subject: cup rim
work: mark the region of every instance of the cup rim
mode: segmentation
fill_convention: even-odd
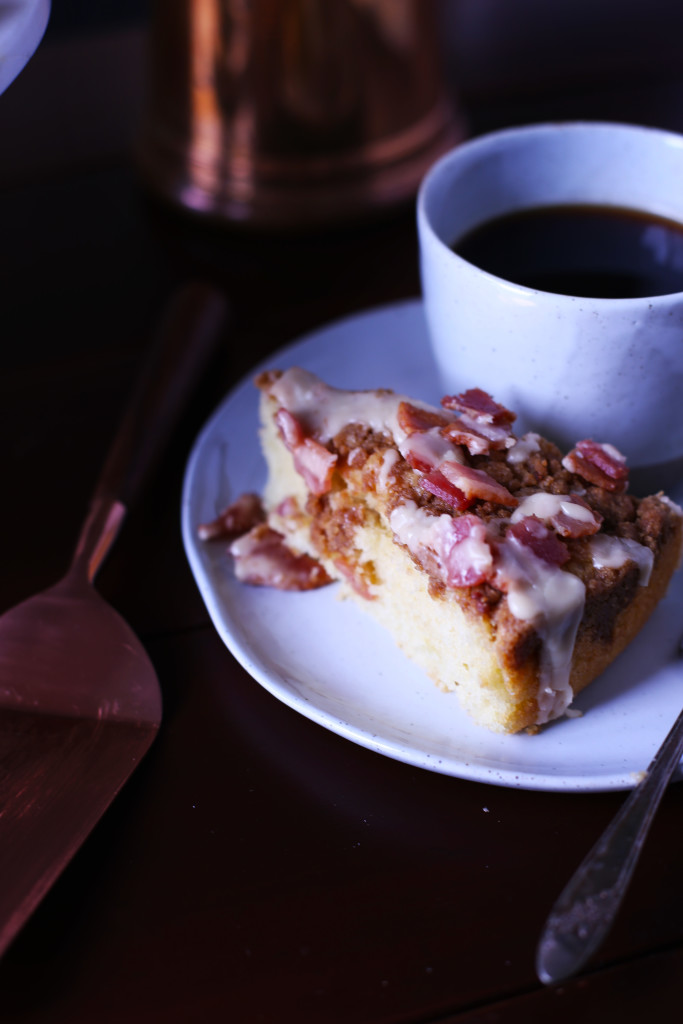
[[[633,138],[640,137],[667,143],[680,150],[683,159],[683,134],[666,129],[633,123],[592,120],[567,120],[542,122],[511,126],[477,135],[458,144],[442,155],[429,169],[422,179],[417,193],[416,214],[421,247],[426,237],[452,260],[471,269],[472,273],[485,276],[496,282],[535,297],[535,301],[543,301],[544,296],[554,300],[581,300],[599,305],[606,304],[613,308],[622,303],[631,306],[646,302],[660,305],[675,296],[683,296],[683,290],[647,296],[617,298],[570,295],[527,287],[486,271],[457,254],[444,240],[433,224],[427,209],[429,194],[437,182],[454,162],[461,163],[495,148],[507,139],[517,140],[559,133],[593,135],[602,134]],[[623,209],[624,203],[614,204]]]

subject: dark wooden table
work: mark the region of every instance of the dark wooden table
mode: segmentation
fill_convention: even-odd
[[[212,628],[183,554],[179,525],[180,490],[186,459],[197,432],[222,396],[258,359],[302,333],[339,316],[420,293],[413,209],[399,209],[384,219],[309,237],[250,235],[196,224],[161,206],[140,187],[124,133],[108,147],[107,126],[101,123],[90,148],[47,126],[38,99],[57,47],[8,90],[3,146],[0,361],[1,463],[0,610],[55,580],[65,568],[94,479],[163,306],[179,284],[194,277],[215,283],[231,297],[234,319],[215,367],[196,396],[154,479],[99,576],[98,587],[143,638],[158,671],[166,707],[161,733],[144,762],[0,963],[0,1019],[7,1024],[234,1021],[240,1024],[385,1024],[639,1021],[676,1013],[683,993],[683,886],[680,869],[683,786],[669,788],[616,928],[588,970],[558,988],[544,989],[534,975],[534,950],[545,915],[564,882],[623,801],[623,794],[559,794],[490,787],[423,771],[364,750],[297,715],[263,690],[234,661]],[[610,117],[683,129],[681,86],[674,77],[643,75],[616,89],[610,84],[465,96],[473,131],[543,117]],[[21,118],[22,103],[43,130],[44,153]],[[83,66],[101,99],[97,60]]]

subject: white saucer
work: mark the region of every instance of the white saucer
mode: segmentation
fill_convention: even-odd
[[[411,764],[464,779],[518,788],[581,792],[631,788],[649,762],[679,712],[683,695],[683,666],[674,656],[683,628],[683,572],[675,577],[668,596],[628,650],[574,702],[583,717],[559,720],[537,735],[498,736],[478,727],[461,711],[455,694],[442,694],[421,671],[405,659],[385,632],[352,603],[338,601],[335,586],[299,595],[237,584],[223,543],[199,543],[195,529],[244,491],[261,490],[266,476],[257,438],[257,392],[252,379],[262,368],[301,365],[341,388],[388,387],[437,404],[442,394],[429,350],[421,302],[415,301],[381,308],[325,327],[275,354],[227,397],[199,436],[186,469],[182,504],[182,531],[187,556],[214,625],[228,648],[253,677],[282,702],[327,728],[373,750]],[[482,365],[481,386],[486,388],[486,367]]]

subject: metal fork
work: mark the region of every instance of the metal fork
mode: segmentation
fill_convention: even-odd
[[[612,925],[634,871],[650,827],[666,787],[683,754],[683,710],[642,778],[611,823],[578,868],[551,910],[537,948],[536,967],[538,976],[544,984],[550,984],[567,978],[578,971],[599,947]],[[683,654],[683,640],[678,653]]]

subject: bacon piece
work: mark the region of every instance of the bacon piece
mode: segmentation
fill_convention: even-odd
[[[473,500],[478,499],[509,507],[514,507],[518,506],[518,500],[511,494],[509,490],[484,471],[460,464],[446,459],[439,467],[444,476],[467,496]]]
[[[309,490],[316,495],[326,494],[331,488],[333,471],[336,465],[338,456],[330,451],[312,437],[307,436],[300,422],[285,408],[281,406],[275,414],[275,419],[284,443],[292,455],[297,472],[301,475]]]
[[[562,509],[550,518],[550,523],[560,536],[576,538],[594,535],[599,531],[604,518],[589,506],[580,496],[571,494],[567,499],[566,505],[570,507],[574,505],[586,510],[586,514],[573,514]]]
[[[557,566],[563,565],[570,558],[570,554],[565,544],[536,516],[528,516],[509,526],[508,537],[512,537],[519,543],[530,549],[534,555],[549,564]]]
[[[439,429],[423,432],[415,432],[400,443],[400,453],[417,472],[426,473],[432,469],[436,469],[444,459],[449,458],[456,460],[458,456],[458,452],[448,440],[444,438]]]
[[[471,455],[486,454],[491,450],[500,450],[512,447],[516,441],[508,426],[500,426],[473,419],[467,415],[462,415],[459,420],[441,429],[442,435],[452,441],[466,446]]]
[[[463,414],[460,418],[460,423],[468,429],[475,429],[491,442],[491,447],[500,449],[510,447],[515,443],[515,439],[511,433],[511,425],[507,423],[498,424],[475,418],[467,414]]]
[[[446,578],[445,583],[451,587],[471,587],[484,582],[492,577],[493,569],[493,555],[488,540],[486,525],[474,515],[468,514],[451,519],[440,553]]]
[[[512,521],[516,522],[527,516],[534,516],[555,530],[560,536],[577,538],[593,535],[598,532],[603,520],[602,516],[593,510],[589,504],[577,494],[547,493],[541,491],[526,498],[512,516]]]
[[[409,465],[419,473],[426,474],[432,469],[433,463],[424,457],[422,453],[408,449],[405,453],[405,458]]]
[[[219,516],[212,521],[200,524],[197,530],[199,538],[204,541],[219,539],[229,540],[238,537],[252,529],[256,525],[265,521],[265,514],[260,496],[253,493],[244,493],[237,500],[221,512]]]
[[[467,495],[454,484],[437,468],[426,473],[419,481],[422,488],[439,498],[454,509],[462,512],[471,505],[475,498]]]
[[[478,388],[473,388],[457,395],[446,396],[440,401],[444,408],[456,410],[467,414],[477,421],[495,424],[499,426],[510,425],[516,418],[515,414],[494,400],[489,394]]]
[[[322,565],[307,554],[297,554],[286,545],[283,535],[263,523],[258,525],[231,544],[229,550],[234,559],[236,578],[242,582],[259,586],[266,586],[288,591],[305,591],[318,588],[332,581]]]
[[[477,404],[477,396],[484,396],[478,400],[479,409],[475,412],[472,406],[460,405],[453,406],[463,413],[457,420],[432,410],[424,409],[405,401],[399,404],[397,417],[399,425],[409,437],[414,434],[427,432],[439,428],[443,437],[452,442],[466,447],[471,455],[486,454],[493,448],[498,449],[511,446],[510,423],[504,418],[507,411],[496,403],[485,393],[477,390],[470,393],[475,396],[474,404]],[[462,396],[453,396],[443,400],[442,404],[449,402],[458,403]]]
[[[321,495],[331,491],[332,477],[338,456],[330,452],[321,444],[313,439],[307,437],[302,444],[292,452],[295,468],[303,478],[309,490],[316,495]]]
[[[275,421],[279,429],[283,442],[290,452],[303,443],[306,436],[303,428],[299,421],[284,407],[280,407],[275,414]]]
[[[467,426],[459,420],[442,427],[441,434],[451,442],[465,446],[471,455],[486,454],[491,450],[491,443],[490,439],[486,437],[474,426]]]
[[[596,465],[608,475],[616,479],[625,479],[628,475],[628,469],[625,456],[612,445],[599,443],[587,439],[577,442],[576,448],[582,456]]]
[[[408,435],[418,432],[426,431],[434,427],[443,427],[451,423],[450,418],[436,411],[424,409],[402,400],[398,407],[397,417],[399,425],[404,432]]]
[[[627,488],[629,472],[625,458],[616,448],[587,439],[578,442],[573,450],[566,455],[562,462],[563,466],[571,472],[575,473],[588,482],[613,492],[622,492]]]

